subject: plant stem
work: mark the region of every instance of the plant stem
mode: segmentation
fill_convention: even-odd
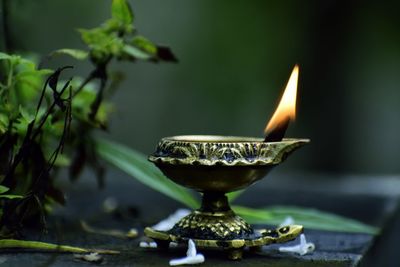
[[[74,91],[73,97],[77,95],[87,84],[95,78],[94,71],[95,73],[95,70],[91,72],[82,83],[75,92]]]
[[[0,249],[20,248],[25,249],[44,250],[49,251],[60,252],[81,253],[85,253],[96,252],[100,254],[119,254],[119,251],[112,250],[92,249],[87,249],[79,247],[70,246],[64,245],[59,245],[55,244],[36,241],[31,241],[11,239],[0,239]]]
[[[9,89],[10,90],[12,83],[14,71],[14,66],[13,61],[10,60],[9,63],[9,71],[7,81],[7,86]]]
[[[2,22],[3,26],[4,50],[8,53],[12,52],[12,44],[10,36],[9,27],[9,23],[8,25],[9,19],[9,0],[2,0]]]
[[[103,99],[103,96],[106,84],[108,80],[107,71],[107,67],[112,58],[113,57],[109,57],[106,61],[101,64],[97,64],[96,67],[82,83],[78,88],[73,95],[73,97],[77,95],[84,87],[87,84],[92,80],[95,79],[99,79],[100,81],[100,85],[95,99],[91,105],[91,110],[89,114],[89,119],[93,121],[94,121],[98,110]]]

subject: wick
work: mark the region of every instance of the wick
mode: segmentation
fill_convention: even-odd
[[[282,140],[284,136],[289,124],[290,118],[288,115],[286,118],[282,120],[278,123],[272,128],[271,129],[267,129],[265,133],[266,135],[264,142],[278,142]]]

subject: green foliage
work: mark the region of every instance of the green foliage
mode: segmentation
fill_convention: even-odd
[[[150,55],[156,55],[157,53],[157,46],[156,46],[150,41],[144,37],[142,36],[135,36],[132,40],[132,44],[143,51]]]
[[[126,0],[113,0],[111,10],[112,17],[98,27],[91,29],[79,29],[82,41],[88,46],[89,50],[88,54],[92,62],[96,65],[101,65],[106,64],[113,58],[120,60],[149,60],[154,62],[163,61],[176,61],[175,57],[172,53],[166,54],[163,47],[158,48],[158,46],[144,37],[136,35],[136,31],[133,25],[134,17],[130,6]],[[56,52],[67,54],[76,58],[84,58],[84,51],[80,51],[68,49],[61,49]],[[159,54],[159,48],[161,52]]]
[[[124,0],[113,0],[111,6],[111,17],[98,27],[91,29],[80,29],[81,40],[87,45],[87,50],[65,48],[56,50],[49,56],[64,55],[70,56],[77,60],[90,60],[95,67],[86,78],[77,77],[67,80],[62,80],[62,73],[71,67],[64,67],[56,70],[46,69],[39,69],[36,61],[17,54],[0,53],[0,236],[13,235],[28,222],[43,222],[45,210],[52,204],[56,202],[63,204],[65,200],[62,191],[54,186],[54,180],[57,168],[68,167],[71,179],[75,181],[86,164],[96,171],[100,187],[103,179],[104,167],[98,162],[92,134],[93,130],[107,128],[109,116],[113,109],[113,105],[105,100],[115,88],[120,79],[108,70],[109,64],[112,60],[147,60],[152,62],[177,60],[168,48],[160,47],[143,37],[137,35],[133,25],[133,13],[128,2]],[[193,204],[195,200],[191,200],[188,194],[183,201]]]
[[[98,138],[96,141],[96,150],[103,159],[122,170],[144,184],[188,206],[192,208],[198,208],[199,203],[188,190],[174,183],[164,176],[158,169],[153,167],[153,164],[147,160],[146,156],[137,151],[128,148],[107,140]]]
[[[69,155],[71,147],[64,147],[82,137],[79,132],[82,125],[88,125],[90,109],[85,108],[79,109],[79,106],[90,106],[92,99],[87,99],[85,93],[90,90],[88,84],[81,89],[81,94],[75,94],[74,98],[77,102],[72,104],[72,94],[77,91],[70,86],[70,81],[60,81],[60,75],[64,68],[55,71],[47,69],[38,69],[35,61],[16,55],[11,55],[0,53],[0,67],[3,74],[0,78],[0,161],[0,235],[6,236],[13,233],[28,220],[42,220],[44,206],[51,202],[65,203],[62,192],[55,187],[52,168],[69,166],[71,160]],[[69,143],[65,140],[68,133],[70,137]],[[61,154],[65,148],[66,154]],[[76,107],[72,113],[72,106]],[[90,125],[94,128],[95,124]]]

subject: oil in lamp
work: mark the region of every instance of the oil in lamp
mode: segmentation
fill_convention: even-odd
[[[298,66],[296,65],[292,73],[278,107],[265,129],[266,138],[204,135],[193,135],[166,137],[161,139],[155,152],[149,158],[168,178],[178,184],[197,191],[202,194],[202,200],[201,207],[185,217],[175,224],[173,228],[167,231],[159,231],[149,227],[145,228],[145,235],[154,239],[159,248],[168,248],[170,242],[185,243],[191,238],[198,247],[209,248],[219,248],[225,250],[229,258],[234,260],[241,259],[243,251],[246,247],[256,249],[266,244],[287,242],[294,239],[303,232],[303,227],[299,225],[290,225],[274,229],[255,229],[231,209],[225,194],[231,192],[243,189],[263,178],[274,167],[282,162],[295,150],[309,142],[308,139],[282,138],[290,120],[294,120],[298,73]]]

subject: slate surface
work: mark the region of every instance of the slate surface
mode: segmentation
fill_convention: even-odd
[[[233,262],[226,259],[221,251],[210,251],[200,250],[206,256],[206,262],[201,266],[315,266],[356,266],[372,240],[372,236],[360,234],[351,234],[315,231],[309,230],[305,232],[307,240],[315,243],[317,250],[312,254],[301,256],[279,253],[276,245],[269,246],[262,252],[256,254],[248,252],[244,254],[243,260],[239,262]],[[100,265],[107,266],[167,266],[170,259],[184,256],[186,252],[186,248],[182,247],[170,249],[169,251],[161,251],[154,249],[144,249],[138,247],[138,240],[129,241],[93,234],[84,233],[77,227],[70,228],[65,225],[62,227],[63,231],[58,237],[61,243],[89,247],[113,249],[121,251],[120,255],[105,255]],[[0,263],[3,262],[0,266],[89,266],[94,264],[75,259],[71,254],[40,253],[27,251],[23,253],[16,254],[12,251],[4,252],[0,255]],[[46,241],[56,241],[57,237],[48,238],[47,236]],[[292,241],[293,244],[299,241]]]
[[[119,250],[122,254],[105,256],[99,266],[167,266],[170,259],[185,256],[186,248],[171,248],[168,252],[151,249],[138,248],[139,239],[131,240],[124,240],[85,232],[80,228],[79,220],[84,220],[97,227],[125,230],[135,227],[140,230],[147,225],[151,225],[164,218],[182,205],[177,203],[138,184],[118,173],[112,173],[106,189],[99,191],[90,180],[85,179],[80,181],[69,189],[67,206],[58,210],[50,217],[48,234],[42,234],[31,231],[26,231],[26,238],[87,247]],[[276,183],[269,184],[263,181],[258,186],[254,186],[239,199],[239,203],[253,207],[269,205],[296,205],[308,207],[313,207],[343,215],[377,226],[383,227],[394,212],[397,202],[393,196],[386,196],[350,194],[342,194],[338,192],[325,192],[321,193],[317,190],[305,191],[297,191],[290,187]],[[300,256],[279,253],[275,245],[269,246],[267,250],[257,254],[245,253],[243,261],[238,262],[228,261],[220,251],[200,251],[206,256],[206,262],[201,266],[356,266],[374,243],[374,237],[366,234],[340,233],[321,231],[306,229],[305,233],[308,240],[315,243],[317,249],[312,255]],[[39,253],[28,251],[17,254],[11,250],[0,253],[0,266],[92,266],[94,264],[75,259],[72,254]],[[102,211],[101,205],[106,197],[115,197],[119,204],[118,210],[111,214]],[[374,266],[364,262],[362,266]],[[68,183],[63,185],[68,188]]]

